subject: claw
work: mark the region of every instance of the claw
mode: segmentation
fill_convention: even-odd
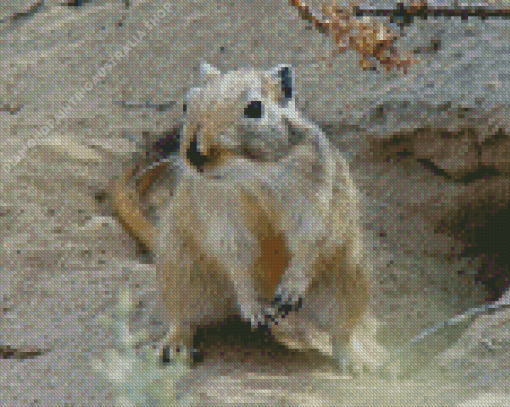
[[[275,295],[274,299],[271,302],[271,307],[264,309],[262,314],[252,318],[252,325],[268,328],[272,324],[276,323],[278,318],[285,318],[291,311],[296,311],[302,307],[302,299],[299,295],[287,293],[283,290],[279,290]]]

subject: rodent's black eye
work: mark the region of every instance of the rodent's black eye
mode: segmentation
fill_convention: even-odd
[[[185,103],[183,103],[183,113],[186,113],[187,109],[187,104]]]
[[[245,107],[244,112],[245,117],[256,119],[254,118],[261,118],[262,116],[262,105],[261,101],[252,101]]]

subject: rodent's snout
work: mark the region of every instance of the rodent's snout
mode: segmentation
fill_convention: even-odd
[[[206,152],[200,151],[199,144],[195,135],[187,148],[186,153],[186,158],[189,164],[193,167],[199,172],[203,172],[205,166],[213,164],[218,160],[219,152],[213,147],[209,147]]]
[[[203,172],[203,167],[207,164],[208,160],[208,154],[202,154],[198,149],[198,143],[196,137],[194,137],[187,148],[186,153],[186,157],[188,161],[191,166],[196,168],[199,172]]]

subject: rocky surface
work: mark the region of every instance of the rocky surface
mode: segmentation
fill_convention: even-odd
[[[22,19],[6,18],[17,11],[2,9],[0,28],[0,130],[1,193],[0,198],[0,299],[1,399],[11,406],[111,405],[113,390],[91,367],[91,359],[101,358],[114,343],[110,332],[97,321],[117,303],[117,290],[128,286],[139,306],[131,328],[149,327],[149,341],[156,345],[164,331],[164,318],[152,264],[141,264],[135,244],[111,215],[105,189],[138,148],[137,142],[155,140],[175,126],[183,93],[194,82],[194,69],[202,58],[225,70],[243,66],[267,67],[286,62],[294,66],[298,105],[325,130],[347,157],[363,197],[368,258],[375,266],[373,309],[381,321],[381,343],[397,348],[429,326],[486,301],[499,301],[508,285],[508,267],[509,139],[508,19],[427,18],[406,26],[396,46],[411,52],[422,61],[407,72],[361,71],[358,56],[352,50],[324,62],[318,59],[332,50],[331,40],[308,28],[286,1],[193,1],[171,2],[142,0],[131,2],[91,0],[76,8],[49,1]],[[253,334],[235,318],[220,329],[209,328],[199,334],[208,353],[189,378],[187,390],[204,396],[203,404],[221,405],[227,401],[266,405],[371,405],[510,405],[506,391],[510,383],[508,311],[479,317],[444,353],[432,348],[433,366],[420,380],[394,382],[370,378],[350,379],[338,376],[326,358],[292,352]],[[156,207],[172,187],[162,182],[150,199]],[[100,69],[121,49],[123,54],[104,76]],[[18,2],[20,12],[29,3]],[[321,1],[311,1],[318,11]]]

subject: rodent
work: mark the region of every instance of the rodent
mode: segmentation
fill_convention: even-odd
[[[118,177],[113,190],[113,207],[124,225],[153,253],[168,312],[173,328],[166,336],[171,355],[182,349],[191,350],[195,327],[220,319],[239,309],[242,317],[256,326],[267,326],[277,340],[293,348],[318,350],[334,357],[340,366],[358,370],[380,366],[386,355],[375,339],[376,325],[368,309],[372,269],[362,262],[363,246],[359,216],[358,194],[345,160],[331,144],[319,127],[303,117],[296,107],[291,66],[280,65],[270,70],[241,69],[224,73],[203,62],[201,66],[202,86],[191,89],[186,98],[179,148],[180,176],[172,197],[162,211],[163,215],[157,226],[148,221],[137,200],[150,183],[151,173],[167,163],[160,162],[147,172],[138,191],[129,186],[130,179],[140,168],[135,166]]]

